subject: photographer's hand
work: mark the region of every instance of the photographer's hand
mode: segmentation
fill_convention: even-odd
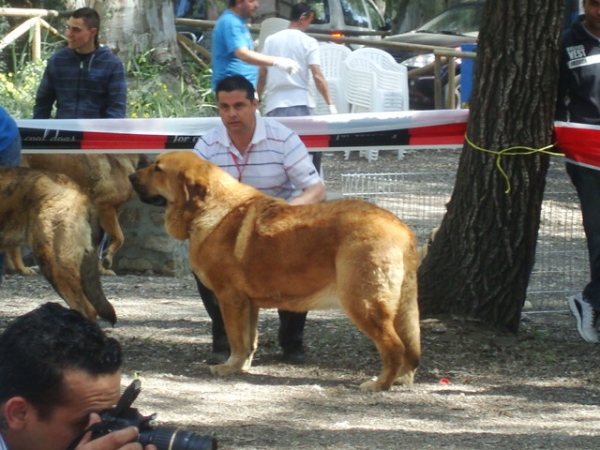
[[[76,449],[77,450],[142,450],[141,444],[135,442],[138,435],[138,430],[134,427],[129,427],[108,434],[97,439],[91,441],[91,432],[87,433],[82,439]],[[101,421],[99,414],[92,413],[90,416],[90,420],[88,426]],[[153,445],[148,445],[143,450],[157,450],[157,448]]]

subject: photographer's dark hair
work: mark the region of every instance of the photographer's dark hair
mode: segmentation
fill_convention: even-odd
[[[222,92],[245,91],[246,93],[246,98],[252,101],[255,99],[255,91],[254,87],[250,81],[241,75],[234,75],[222,79],[216,86],[216,94],[218,99],[219,92],[224,91]]]
[[[120,345],[114,338],[107,337],[97,323],[86,318],[79,312],[64,307],[56,303],[46,303],[40,307],[14,320],[0,336],[0,404],[15,396],[22,396],[37,409],[41,420],[47,419],[51,415],[54,408],[64,403],[66,396],[63,380],[64,370],[81,370],[92,375],[112,374],[118,371],[122,362],[122,355]]]
[[[70,16],[71,17],[77,19],[83,19],[83,21],[88,28],[89,29],[95,28],[100,32],[100,17],[98,13],[95,9],[87,7],[83,7],[74,11]],[[95,39],[95,43],[96,47],[99,45],[98,34],[96,34]]]

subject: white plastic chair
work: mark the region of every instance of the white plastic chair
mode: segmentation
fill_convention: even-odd
[[[266,18],[261,22],[258,40],[257,51],[262,51],[262,48],[267,37],[277,32],[288,28],[290,21],[282,18],[273,17],[271,18]]]
[[[408,110],[408,79],[406,67],[397,63],[390,54],[382,50],[371,48],[363,48],[355,51],[345,59],[346,80],[345,93],[346,100],[351,104],[351,112],[379,112]],[[361,151],[361,156],[365,156],[370,161],[378,159],[378,150]],[[349,152],[346,152],[346,160],[349,156]]]
[[[346,79],[346,88],[345,92],[346,98],[351,105],[351,112],[369,111],[378,112],[388,111],[408,110],[408,80],[406,67],[397,63],[390,54],[382,50],[371,48],[362,48],[353,52],[345,59]]]
[[[327,81],[330,94],[335,105],[339,113],[349,113],[349,105],[345,98],[344,77],[344,59],[353,52],[349,48],[343,45],[332,43],[322,43],[319,48],[320,58],[320,69]],[[318,91],[315,84],[311,73],[309,71],[309,90],[316,103],[316,114],[329,114],[328,106]]]

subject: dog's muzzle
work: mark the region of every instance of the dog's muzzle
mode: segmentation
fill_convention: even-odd
[[[167,201],[165,197],[158,195],[149,196],[144,186],[140,184],[135,173],[129,175],[129,179],[134,189],[138,194],[141,201],[148,204],[155,206],[163,207],[167,205]]]

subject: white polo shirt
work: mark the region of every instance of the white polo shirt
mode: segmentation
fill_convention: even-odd
[[[315,184],[322,181],[305,146],[297,134],[274,119],[267,118],[257,115],[255,131],[248,149],[242,155],[236,148],[229,137],[225,126],[221,123],[199,139],[194,148],[195,153],[204,159],[219,166],[235,178],[244,183],[254,187],[266,194],[284,199],[288,201],[300,195],[302,191]]]

